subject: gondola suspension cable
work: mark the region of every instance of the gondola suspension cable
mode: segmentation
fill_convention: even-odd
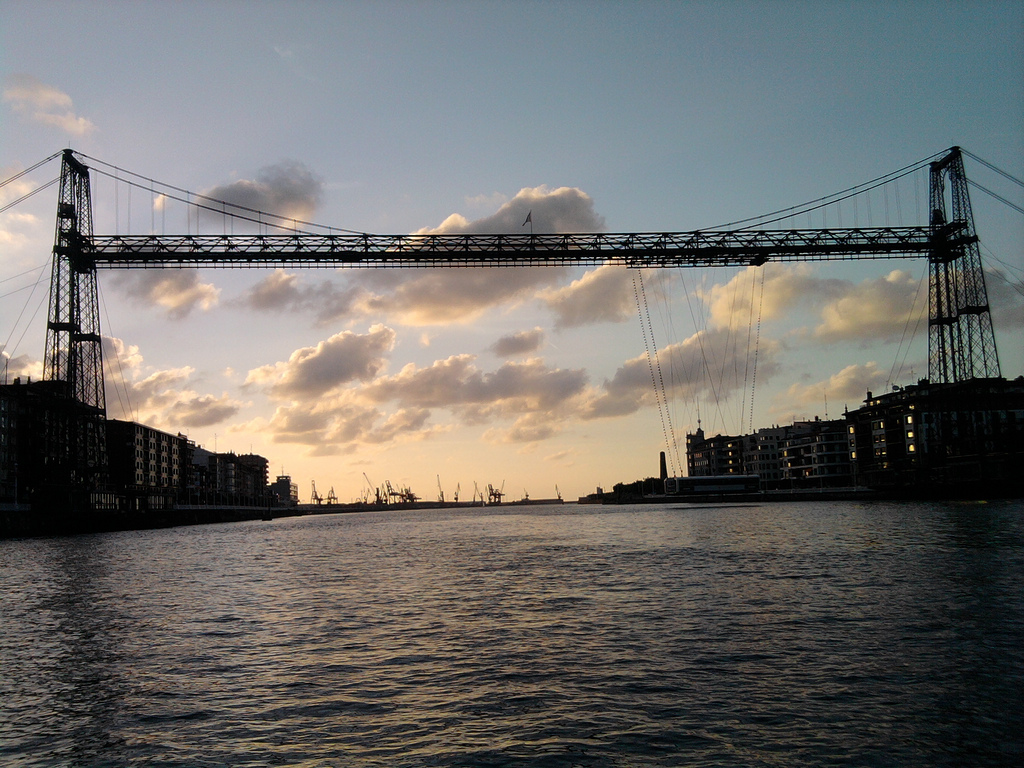
[[[667,425],[667,436],[670,441],[668,446],[670,455],[675,455],[675,464],[679,464],[677,443],[671,418],[671,414],[668,404],[667,392],[664,381],[660,358],[649,310],[649,303],[647,298],[641,269],[636,271],[639,273],[639,284],[644,306],[645,313],[652,346],[654,353],[654,360],[665,414],[664,418]]]
[[[902,373],[910,348],[909,342],[905,349],[904,344],[910,324],[915,316],[915,311],[922,288],[927,282],[928,273],[926,269],[922,275],[914,295],[914,299],[903,330],[886,384],[888,388]],[[910,339],[914,338],[920,325],[921,318],[917,317]],[[900,350],[903,350],[902,360],[900,356]]]
[[[761,274],[761,280],[755,341],[753,366],[752,370],[749,427],[749,433],[754,433],[753,427],[754,406],[756,387],[756,377],[758,357],[763,304],[766,267],[762,267]]]
[[[741,403],[739,423],[742,430],[743,415],[746,411],[746,389],[751,359],[751,340],[753,324],[753,313],[756,284],[752,274],[751,279],[751,291],[748,314],[748,330],[746,343],[744,372],[743,381],[743,397]]]
[[[661,395],[659,390],[651,357],[651,350],[648,335],[647,327],[644,322],[644,310],[641,303],[641,293],[638,287],[638,280],[642,285],[642,278],[638,278],[641,270],[633,270],[633,285],[636,304],[645,348],[645,352],[660,419],[662,424],[663,436],[667,448],[670,448],[669,437]],[[676,474],[671,449],[668,454],[672,467],[672,474]],[[646,298],[643,303],[646,304]]]
[[[117,371],[121,386],[120,389],[115,385],[114,390],[120,407],[123,414],[131,416],[132,421],[139,421],[131,401],[127,383],[125,379],[120,356],[117,345],[113,343],[113,336],[108,335],[117,365]],[[101,287],[97,281],[97,292],[108,329],[112,327],[104,296]],[[121,390],[124,391],[125,400],[127,403],[127,409],[121,397]]]

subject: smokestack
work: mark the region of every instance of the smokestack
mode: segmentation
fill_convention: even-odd
[[[665,480],[668,476],[666,459],[666,455],[664,451],[660,451],[660,479]]]

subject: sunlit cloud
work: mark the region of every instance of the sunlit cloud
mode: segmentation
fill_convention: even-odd
[[[927,283],[901,270],[894,270],[883,277],[869,279],[857,284],[845,284],[843,294],[826,305],[821,312],[821,322],[814,330],[815,337],[824,342],[851,340],[873,345],[884,340],[897,340],[925,320],[928,314],[928,296]]]
[[[636,273],[621,266],[604,265],[587,272],[580,278],[565,286],[542,291],[539,296],[555,314],[555,324],[557,328],[570,328],[605,322],[623,322],[637,317],[638,294],[634,281],[640,279]],[[662,296],[659,287],[668,276],[661,274],[651,274],[646,280],[652,298]]]
[[[273,397],[285,399],[300,399],[320,396],[342,385],[355,381],[368,381],[382,371],[386,364],[386,355],[394,347],[395,331],[379,324],[369,329],[368,334],[357,334],[349,331],[341,332],[311,347],[305,347],[294,351],[288,360],[249,371],[246,383],[266,388]]]
[[[855,408],[861,405],[868,391],[880,392],[885,386],[889,374],[871,361],[865,364],[855,364],[847,366],[827,379],[811,383],[794,383],[783,393],[775,396],[770,412],[774,420],[780,423],[789,423],[823,413],[829,405],[834,411],[828,415],[834,419],[846,407]]]
[[[536,187],[521,189],[512,199],[505,203],[492,215],[470,220],[455,212],[437,226],[420,229],[415,234],[529,234],[530,230],[524,228],[527,217],[530,217],[534,233],[580,233],[605,231],[605,219],[596,213],[592,199],[580,189],[567,187],[552,188],[544,185]]]
[[[207,311],[216,306],[219,300],[220,289],[211,284],[201,282],[198,270],[182,269],[180,270],[143,270],[136,272],[119,274],[113,282],[116,289],[130,300],[147,307],[154,305],[162,307],[170,318],[177,319],[184,318],[196,310]]]
[[[268,434],[274,443],[288,443],[306,446],[310,456],[326,456],[352,453],[360,446],[379,445],[424,440],[447,429],[445,426],[429,424],[430,410],[420,408],[400,408],[389,414],[374,405],[361,401],[354,390],[344,390],[324,399],[295,402],[279,406],[268,421],[256,420],[247,425],[247,429]]]
[[[441,325],[451,323],[466,323],[476,320],[485,312],[496,307],[514,307],[532,298],[538,289],[547,286],[567,272],[562,268],[529,267],[516,269],[426,270],[403,280],[389,293],[366,293],[355,299],[351,307],[360,314],[370,316],[382,316],[410,326]]]
[[[778,360],[781,348],[777,342],[762,338],[756,350],[740,343],[727,327],[699,331],[682,342],[668,345],[650,357],[646,354],[627,360],[599,390],[595,390],[582,412],[583,419],[603,418],[623,416],[655,404],[655,382],[664,383],[667,399],[692,402],[699,398],[722,401],[747,386],[756,360],[758,380],[765,382],[778,372]]]
[[[68,134],[75,136],[83,136],[95,130],[96,126],[88,119],[76,114],[71,97],[66,93],[53,86],[46,84],[30,74],[18,73],[7,76],[2,98],[17,113],[25,116],[38,123],[55,127]]]
[[[375,380],[361,392],[364,397],[379,403],[395,401],[405,406],[457,408],[463,406],[484,407],[492,413],[515,414],[527,411],[548,411],[581,392],[586,382],[586,373],[582,370],[552,369],[537,359],[520,362],[507,362],[492,372],[486,372],[475,366],[475,355],[464,354],[437,361],[425,369],[409,363],[396,375]]]
[[[365,271],[328,280],[320,278],[312,285],[309,280],[280,270],[268,276],[246,294],[241,301],[245,306],[262,311],[299,311],[312,314],[320,325],[365,318],[411,326],[425,326],[472,322],[488,311],[498,307],[511,308],[534,298],[538,292],[561,283],[569,273],[568,268],[543,268],[450,270],[434,269],[399,271]],[[579,189],[564,187],[553,189],[542,186],[522,189],[513,199],[503,203],[495,214],[471,220],[454,213],[438,226],[421,229],[417,234],[452,233],[525,233],[523,222],[530,211],[535,232],[583,232],[604,230],[604,220],[595,211],[592,199]]]
[[[849,283],[843,280],[818,277],[810,264],[774,265],[759,267],[748,267],[735,274],[730,280],[697,291],[697,295],[706,303],[709,311],[709,326],[732,328],[748,326],[758,320],[767,321],[795,315],[800,312],[813,312],[827,302],[841,297],[849,288]]]
[[[34,190],[35,186],[28,181],[24,176],[22,178],[9,181],[0,188],[0,206],[19,198],[23,197]],[[2,166],[0,169],[0,181],[10,179],[24,169],[13,166]]]
[[[42,361],[26,353],[14,354],[8,351],[0,345],[0,375],[7,377],[6,383],[12,381],[17,378],[37,380],[42,378],[44,366]]]

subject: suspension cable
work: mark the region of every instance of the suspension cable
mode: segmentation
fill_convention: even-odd
[[[1024,187],[1024,181],[1020,180],[1015,177],[976,155],[962,148],[961,149],[961,153],[978,162],[995,172],[1001,175],[1020,186]]]
[[[735,221],[709,228],[710,230],[727,229],[743,224],[751,224],[751,227],[740,227],[740,229],[752,228],[823,208],[830,204],[837,203],[876,188],[881,185],[914,173],[946,153],[940,152],[920,161],[871,180],[823,197],[764,214]]]
[[[58,152],[40,161],[18,173],[0,182],[0,188],[19,179],[60,156],[63,152]]]
[[[92,169],[99,173],[127,184],[152,192],[155,184],[162,189],[173,190],[186,198],[163,193],[169,199],[218,214],[225,214],[225,205],[233,211],[242,211],[249,215],[231,212],[226,215],[260,225],[270,226],[280,229],[288,229],[300,234],[310,234],[304,230],[299,230],[298,225],[352,234],[368,234],[361,231],[329,226],[259,210],[192,191],[145,176],[81,153],[75,153],[79,156],[92,162]],[[269,217],[283,222],[279,224],[264,221],[263,217]],[[118,174],[123,174],[138,180],[119,177]],[[111,171],[96,168],[96,164],[103,166]],[[192,198],[205,201],[205,203],[192,202]]]
[[[975,188],[985,193],[1018,212],[1024,214],[1024,208],[1016,204],[1011,202],[1003,197],[972,180],[968,179],[967,182],[970,186]]]
[[[38,193],[54,185],[59,181],[59,177],[52,179],[44,184],[14,200],[0,208],[0,214],[32,197]]]

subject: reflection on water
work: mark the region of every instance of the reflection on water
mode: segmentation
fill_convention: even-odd
[[[806,504],[722,507],[543,507],[323,516],[173,530],[0,542],[0,761],[24,765],[583,765],[1012,765],[1024,758],[1024,504]]]

